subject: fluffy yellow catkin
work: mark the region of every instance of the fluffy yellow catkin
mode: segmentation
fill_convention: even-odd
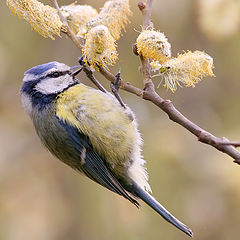
[[[87,23],[87,28],[90,29],[98,25],[102,25],[106,26],[114,39],[117,40],[120,38],[122,29],[125,29],[126,24],[129,22],[128,18],[131,14],[131,12],[129,6],[129,0],[111,0],[113,1],[108,1],[105,3],[98,16]]]
[[[57,13],[57,10],[47,5],[45,5],[36,0],[7,0],[7,4],[13,14],[25,19],[31,25],[34,30],[44,37],[49,37],[54,40],[54,36],[52,35],[56,35],[60,36],[61,29],[62,25],[62,23]]]
[[[171,56],[171,46],[168,40],[164,34],[158,31],[150,30],[146,30],[141,32],[137,39],[137,50],[138,54],[142,55],[145,57],[150,58],[148,59],[159,61],[157,62],[162,63],[168,60]]]
[[[75,34],[76,34],[80,31],[79,30],[82,32],[81,28],[85,27],[86,23],[98,15],[98,14],[97,10],[92,7],[88,5],[77,5],[74,3],[69,5],[63,6],[60,8],[62,13],[68,22],[69,25]]]
[[[115,41],[109,31],[107,27],[103,25],[98,25],[100,26],[93,27],[86,35],[86,42],[83,49],[84,57],[85,62],[90,65],[95,66],[96,64],[102,66],[107,67],[107,65],[114,65],[117,59],[117,54]]]
[[[160,76],[162,76],[164,83],[164,87],[171,90],[172,92],[176,91],[178,86],[193,87],[204,77],[209,76],[215,76],[213,72],[213,59],[207,54],[203,52],[199,51],[195,51],[193,52],[189,51],[183,54],[179,54],[177,58],[173,58],[168,61],[161,64],[159,62],[155,61],[152,62],[151,65],[154,71],[158,71]]]

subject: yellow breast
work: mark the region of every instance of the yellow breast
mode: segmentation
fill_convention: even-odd
[[[98,90],[88,87],[82,84],[80,84],[70,88],[59,95],[56,101],[56,115],[62,120],[78,128],[80,132],[88,136],[92,144],[95,151],[101,156],[111,165],[115,172],[117,174],[122,172],[128,163],[133,149],[133,144],[136,138],[136,127],[124,110],[112,95],[103,93]]]

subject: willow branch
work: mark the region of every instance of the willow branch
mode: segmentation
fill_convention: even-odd
[[[128,82],[124,82],[121,78],[120,83],[120,87],[121,89],[136,95],[140,97],[142,97],[143,93],[143,90],[140,89],[132,85]],[[114,75],[105,68],[101,66],[98,66],[99,72],[108,80],[113,83],[117,82],[116,81],[116,79],[115,75]]]
[[[151,78],[149,61],[141,56],[140,55],[141,65],[141,70],[143,78],[144,88],[143,90],[136,87],[127,82],[124,82],[121,78],[120,83],[120,88],[141,98],[147,100],[151,102],[165,112],[171,120],[177,123],[196,136],[200,142],[210,145],[222,152],[232,157],[236,163],[240,164],[240,152],[233,147],[240,147],[240,142],[230,142],[226,137],[220,138],[215,136],[192,122],[176,109],[170,100],[166,100],[160,97],[156,92]],[[141,2],[137,5],[141,11],[143,15],[143,29],[147,29],[152,26],[151,19],[152,0],[147,0],[147,3]],[[54,4],[63,23],[67,30],[66,32],[69,37],[81,52],[83,39],[78,39],[72,31],[63,15],[60,10],[58,5],[57,0],[51,0]],[[98,66],[99,72],[108,80],[113,83],[117,80],[114,74],[113,74],[104,67]]]
[[[200,142],[208,144],[225,153],[232,157],[236,163],[240,164],[240,152],[232,146],[239,146],[238,143],[231,143],[228,139],[224,138],[219,138],[213,135],[192,122],[188,119],[176,109],[170,100],[166,100],[162,98],[156,93],[154,85],[152,81],[150,72],[151,70],[149,60],[140,55],[141,65],[141,69],[143,80],[144,86],[144,90],[142,93],[142,98],[152,102],[166,113],[172,121],[176,122],[196,136]],[[139,8],[142,13],[143,21],[143,30],[145,30],[152,26],[151,20],[152,0],[147,0],[146,3],[142,2],[139,2],[138,5]]]
[[[138,6],[142,13],[143,19],[142,29],[145,30],[149,28],[152,24],[151,20],[152,4],[153,0],[147,0],[146,3],[142,1],[138,2]]]
[[[147,87],[148,91],[144,91],[143,97],[144,99],[152,102],[166,113],[172,121],[176,122],[196,136],[200,142],[210,145],[214,147],[220,151],[225,153],[232,157],[236,163],[240,164],[240,152],[232,146],[239,146],[239,143],[235,142],[231,142],[226,138],[225,137],[221,138],[215,136],[209,132],[203,129],[197,125],[192,122],[187,118],[180,112],[177,110],[170,100],[166,100],[162,98],[156,93],[154,89],[148,88]]]
[[[142,30],[145,30],[151,27],[152,27],[151,17],[152,7],[152,0],[147,0],[145,4],[145,2],[140,2],[139,1],[138,6],[142,13],[143,18],[142,25]],[[151,77],[151,70],[149,60],[148,58],[144,58],[144,57],[140,55],[141,65],[141,70],[143,78],[144,88],[146,91],[146,86],[148,86],[152,88],[154,88]],[[152,84],[149,84],[150,83]]]

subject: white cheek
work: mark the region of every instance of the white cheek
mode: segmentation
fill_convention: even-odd
[[[44,94],[49,94],[61,92],[71,84],[73,83],[73,79],[68,75],[56,78],[54,78],[50,79],[50,78],[43,80],[39,83],[36,85],[35,89],[40,92]]]
[[[27,113],[31,116],[32,112],[32,103],[30,97],[23,93],[22,94],[21,96],[22,104]]]

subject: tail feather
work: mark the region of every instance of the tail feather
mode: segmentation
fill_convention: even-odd
[[[135,184],[133,184],[132,189],[135,195],[139,197],[141,199],[152,208],[157,212],[166,220],[188,235],[193,238],[193,234],[192,230],[181,222],[165,209],[158,201],[145,191],[141,188]]]

